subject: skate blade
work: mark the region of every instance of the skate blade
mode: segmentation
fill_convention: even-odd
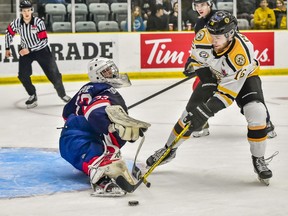
[[[27,105],[27,109],[31,109],[38,106],[37,102]]]
[[[126,195],[126,192],[122,191],[124,192],[118,193],[102,193],[94,192],[90,194],[92,197],[122,197]]]
[[[259,177],[258,178],[259,181],[267,186],[269,186],[270,183],[270,179],[263,179]]]

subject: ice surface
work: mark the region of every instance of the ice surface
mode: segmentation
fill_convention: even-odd
[[[27,216],[59,216],[99,215],[135,216],[150,215],[167,216],[171,215],[188,216],[255,216],[259,215],[288,216],[288,144],[286,136],[288,131],[288,76],[274,76],[272,77],[262,77],[265,96],[272,120],[276,127],[277,137],[268,141],[266,156],[272,155],[276,151],[280,151],[279,155],[274,158],[269,167],[274,175],[268,187],[259,183],[253,171],[249,147],[246,137],[246,121],[235,104],[225,110],[221,111],[209,120],[211,134],[207,137],[189,139],[178,149],[176,159],[170,163],[157,168],[147,179],[152,183],[150,190],[143,185],[133,193],[121,198],[100,198],[90,197],[90,190],[64,193],[60,192],[50,195],[33,196],[28,198],[0,199],[0,216],[16,215]],[[55,129],[63,125],[61,114],[64,103],[57,96],[51,84],[36,84],[38,99],[38,107],[28,110],[23,106],[28,96],[21,85],[0,85],[0,121],[0,147],[25,147],[57,149],[60,130]],[[192,79],[148,101],[133,108],[129,111],[131,116],[148,122],[152,124],[146,134],[146,139],[138,158],[142,162],[157,149],[163,146],[175,122],[178,118],[186,104],[191,92]],[[119,90],[126,100],[128,106],[180,80],[178,79],[159,80],[132,80],[133,86]],[[123,149],[122,153],[125,159],[133,159],[139,143],[129,143]],[[73,95],[84,83],[78,82],[64,83],[69,95]],[[129,200],[138,200],[140,204],[132,207],[127,205]],[[0,167],[0,178],[4,169]]]

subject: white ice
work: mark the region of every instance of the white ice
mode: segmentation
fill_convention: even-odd
[[[262,79],[266,102],[270,112],[272,121],[276,127],[277,137],[268,141],[266,156],[272,155],[276,151],[280,151],[279,155],[274,158],[269,167],[273,172],[273,176],[268,187],[258,182],[252,167],[249,145],[246,139],[246,121],[235,104],[225,110],[221,111],[209,120],[210,126],[210,136],[202,138],[190,138],[178,149],[176,158],[170,163],[156,168],[148,178],[152,185],[150,189],[142,185],[133,193],[121,198],[100,198],[90,197],[90,190],[37,196],[26,198],[0,199],[0,216],[16,215],[27,216],[81,216],[98,215],[125,216],[129,215],[138,216],[147,215],[170,216],[259,216],[288,216],[288,144],[286,136],[288,132],[288,76],[266,76]],[[58,141],[60,130],[55,129],[63,125],[61,114],[64,103],[57,96],[51,84],[36,84],[38,96],[38,107],[28,110],[23,106],[28,96],[21,85],[0,85],[0,120],[0,147],[23,147],[58,148]],[[138,158],[142,162],[156,150],[164,145],[171,129],[184,108],[191,93],[191,80],[129,110],[131,116],[148,122],[152,124],[146,135],[146,139]],[[126,100],[128,106],[180,80],[178,79],[159,80],[132,80],[133,87],[119,89]],[[139,143],[127,143],[122,152],[124,158],[133,159]],[[66,91],[72,96],[84,83],[82,82],[65,83]],[[140,204],[134,207],[128,206],[128,200],[138,200]]]

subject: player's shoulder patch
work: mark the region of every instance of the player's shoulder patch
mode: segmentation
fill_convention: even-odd
[[[235,57],[235,63],[239,66],[241,66],[245,65],[246,61],[246,59],[244,55],[242,54],[237,54]]]
[[[197,41],[201,41],[204,37],[206,33],[205,32],[202,28],[200,31],[198,31],[195,37],[196,42]]]

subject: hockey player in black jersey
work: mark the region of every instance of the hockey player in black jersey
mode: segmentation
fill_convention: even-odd
[[[207,80],[206,74],[212,72],[213,76],[213,82],[203,82],[210,85],[205,86],[206,90],[205,94],[201,93],[193,93],[184,111],[172,131],[165,146],[157,151],[146,160],[147,166],[152,166],[162,155],[189,122],[191,124],[190,128],[172,149],[161,164],[167,163],[174,158],[178,147],[189,138],[192,132],[201,129],[210,117],[212,117],[219,111],[226,108],[236,101],[247,121],[248,127],[247,139],[250,145],[250,150],[255,171],[261,180],[269,185],[269,180],[272,176],[272,172],[267,166],[267,159],[264,159],[267,139],[267,132],[266,125],[267,113],[264,101],[260,78],[258,75],[260,66],[258,60],[255,60],[253,44],[243,35],[237,31],[237,19],[229,13],[224,11],[217,11],[209,20],[206,28],[199,31],[193,40],[191,52],[191,65],[199,76],[202,82],[203,76]],[[197,100],[197,103],[192,103]]]

